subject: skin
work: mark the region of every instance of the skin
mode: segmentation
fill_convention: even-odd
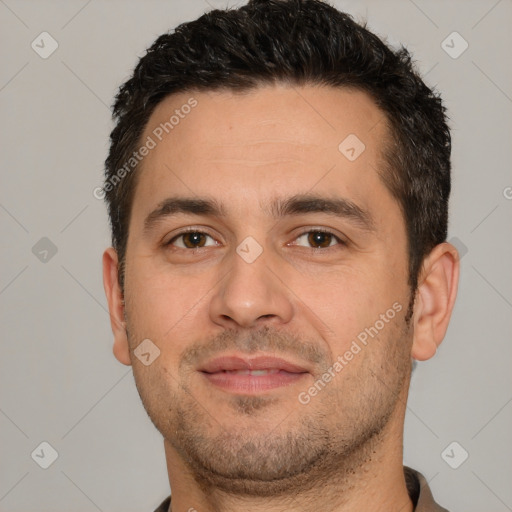
[[[378,175],[388,134],[385,117],[366,93],[351,90],[309,86],[265,86],[240,95],[229,92],[194,92],[170,96],[161,102],[149,120],[143,140],[192,96],[199,104],[142,160],[131,215],[127,249],[124,297],[118,283],[118,257],[111,247],[104,252],[104,281],[114,333],[114,354],[121,363],[132,364],[136,383],[147,413],[163,436],[174,511],[282,511],[412,511],[405,484],[402,463],[403,428],[412,359],[425,360],[434,355],[445,334],[456,295],[459,267],[457,250],[447,242],[436,246],[424,260],[410,323],[404,319],[409,302],[407,238],[401,209]],[[198,369],[214,356],[233,354],[274,354],[306,368],[309,372],[290,385],[254,394],[235,394],[212,385]],[[350,218],[319,212],[273,217],[266,207],[271,201],[302,194],[347,199],[366,211],[373,224],[368,228]],[[361,332],[372,326],[396,303],[401,309],[306,405],[297,400],[348,350]],[[216,199],[226,215],[181,213],[160,218],[149,231],[144,231],[145,218],[170,196]],[[367,147],[355,161],[349,161],[337,147],[350,134],[355,134]],[[132,351],[147,337],[160,349],[160,356],[146,367]],[[264,251],[253,263],[247,263],[235,250],[250,235]],[[187,248],[177,236],[187,227],[206,234],[201,248]],[[328,247],[313,248],[305,231],[328,230],[336,236],[321,238]]]

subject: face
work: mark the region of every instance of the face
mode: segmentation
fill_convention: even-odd
[[[405,224],[399,206],[378,176],[383,166],[382,152],[388,133],[384,116],[365,93],[331,87],[262,87],[248,93],[216,92],[185,93],[167,98],[154,111],[142,140],[149,136],[157,143],[142,160],[131,216],[125,266],[125,315],[130,355],[137,386],[147,412],[164,437],[169,449],[204,481],[227,489],[250,493],[274,493],[331,470],[350,472],[366,461],[387,430],[401,428],[410,369],[411,335],[404,319],[410,297]],[[151,364],[143,364],[133,352],[146,339],[146,363],[159,353]],[[180,120],[167,133],[160,128],[179,109]],[[197,103],[192,109],[181,109],[193,97]]]

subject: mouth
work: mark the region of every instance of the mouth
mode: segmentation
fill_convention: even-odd
[[[293,384],[305,378],[309,373],[307,369],[303,367],[286,360],[272,356],[262,356],[251,358],[239,356],[223,356],[212,360],[207,363],[199,370],[210,384],[229,392],[243,394],[256,394]]]

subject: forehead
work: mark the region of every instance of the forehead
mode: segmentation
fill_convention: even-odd
[[[141,161],[135,203],[147,202],[153,205],[166,196],[177,192],[221,197],[250,201],[264,196],[288,193],[305,193],[313,189],[330,192],[337,190],[356,198],[367,193],[368,187],[383,187],[376,173],[382,165],[382,151],[388,132],[385,116],[366,93],[357,90],[312,86],[292,86],[280,85],[262,87],[242,93],[230,91],[194,91],[168,96],[156,107],[144,131],[142,142],[152,140],[154,146]]]
[[[157,105],[145,129],[145,134],[150,135],[156,130],[163,129],[162,138],[173,138],[176,143],[191,142],[195,144],[195,155],[210,151],[213,145],[222,144],[228,148],[248,142],[256,143],[255,137],[260,136],[263,140],[269,135],[281,135],[274,142],[294,142],[303,146],[311,144],[337,149],[337,142],[349,129],[369,142],[371,130],[386,118],[367,93],[353,89],[312,86],[295,86],[277,85],[257,88],[245,92],[223,91],[207,91],[183,93],[169,96]],[[186,106],[194,101],[196,105],[191,108]],[[167,132],[163,125],[167,124]]]

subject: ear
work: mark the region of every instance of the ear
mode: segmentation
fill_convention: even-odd
[[[416,294],[413,318],[414,332],[411,356],[416,360],[426,360],[434,356],[446,333],[456,297],[459,277],[460,259],[457,250],[452,244],[445,242],[436,246],[424,260]]]
[[[131,365],[124,315],[124,306],[123,295],[119,284],[118,273],[119,266],[117,252],[111,247],[106,249],[103,255],[103,281],[109,309],[111,325],[114,336],[113,352],[116,358],[122,363],[126,365]]]

